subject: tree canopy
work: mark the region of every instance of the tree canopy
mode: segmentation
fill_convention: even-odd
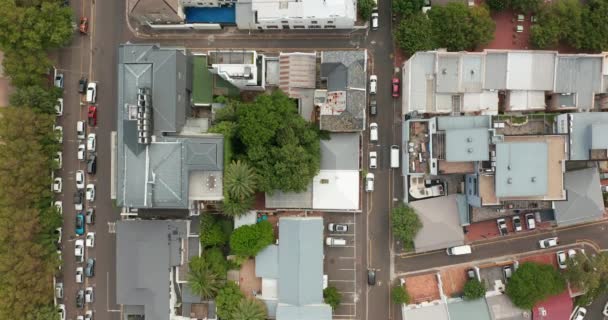
[[[391,217],[393,234],[398,239],[403,242],[404,248],[413,248],[413,240],[418,231],[422,228],[422,223],[418,216],[412,208],[403,204],[401,204],[393,209]]]
[[[370,20],[373,9],[376,7],[374,0],[357,0],[357,7],[359,15],[363,20]]]
[[[232,314],[232,320],[266,320],[266,308],[264,304],[258,300],[254,299],[245,298],[240,300],[240,301],[234,310]]]
[[[252,257],[267,246],[273,243],[275,239],[274,236],[274,231],[271,223],[267,221],[262,221],[253,225],[245,225],[238,228],[232,233],[230,240],[230,246],[233,253],[242,256]]]
[[[465,300],[473,300],[481,298],[485,296],[486,290],[483,284],[483,283],[476,279],[469,279],[465,284],[464,289],[464,293],[463,293]]]
[[[444,47],[451,51],[471,50],[480,45],[488,44],[492,39],[495,29],[495,24],[490,15],[488,9],[484,6],[476,6],[469,8],[466,4],[458,2],[453,2],[443,6],[438,6],[434,7],[427,13],[432,23],[432,33],[434,38],[434,42],[440,47]]]
[[[247,212],[248,209],[253,205],[256,186],[257,176],[254,170],[245,162],[238,160],[229,164],[224,173],[224,188],[225,194],[222,209],[224,213],[230,216],[239,216]]]
[[[565,281],[563,277],[555,268],[550,265],[529,262],[525,262],[514,272],[506,287],[506,293],[515,305],[523,309],[531,309],[535,304],[549,296],[558,294],[565,290]]]
[[[533,25],[530,38],[532,45],[538,48],[554,48],[561,42],[565,43],[576,48],[580,48],[583,40],[581,23],[583,15],[583,6],[578,0],[564,0],[544,6],[537,16],[537,23]]]
[[[400,305],[405,304],[409,304],[410,302],[410,297],[405,287],[399,284],[396,284],[391,290],[391,299],[394,304]]]
[[[323,294],[324,302],[330,305],[334,311],[339,305],[340,305],[342,296],[341,297],[341,293],[336,289],[338,288],[331,286],[329,286],[323,290]]]
[[[228,238],[223,229],[219,221],[219,217],[215,216],[209,213],[201,215],[200,220],[200,241],[203,248],[216,246],[220,246],[228,242]]]
[[[586,293],[583,297],[584,300],[592,301],[600,295],[600,294],[608,292],[608,255],[604,253],[597,254],[589,257],[577,250],[577,253],[573,259],[568,259],[567,263],[568,267],[564,273],[564,277],[569,281],[571,285],[586,291]]]
[[[189,266],[188,283],[192,292],[206,299],[214,298],[217,294],[223,284],[222,277],[215,272],[213,267],[210,262],[199,256],[196,256],[190,259]]]
[[[533,13],[538,12],[541,7],[542,3],[543,5],[543,0],[510,0],[510,4],[513,9],[517,11],[528,13]]]
[[[240,290],[239,286],[233,281],[228,281],[224,287],[220,289],[217,295],[215,300],[217,307],[217,313],[220,319],[225,320],[233,320],[232,316],[236,308],[241,300],[245,299],[244,294]]]
[[[392,0],[392,11],[397,14],[404,17],[410,16],[416,14],[422,13],[422,8],[424,4],[424,0]]]
[[[32,108],[34,111],[44,113],[51,114],[55,114],[55,106],[57,103],[57,98],[61,98],[61,89],[53,87],[50,91],[40,86],[25,86],[17,89],[10,97],[10,105],[17,107],[23,107]]]
[[[508,0],[489,0],[485,2],[488,6],[491,11],[496,11],[496,12],[505,10],[509,5],[510,4]]]
[[[411,55],[418,51],[425,51],[434,49],[436,46],[432,34],[432,22],[425,14],[417,13],[406,19],[401,20],[394,32],[394,36],[397,44],[406,54]]]

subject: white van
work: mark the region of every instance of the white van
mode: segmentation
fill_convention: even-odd
[[[374,190],[374,174],[372,173],[367,173],[365,180],[365,191],[368,192],[373,192]]]
[[[400,154],[399,146],[395,145],[392,145],[391,147],[390,160],[391,164],[391,168],[399,168],[400,166],[400,159],[399,152]]]
[[[463,246],[459,246],[448,248],[446,250],[447,255],[463,255],[470,254],[472,253],[471,246],[469,245],[461,245]]]
[[[378,140],[378,124],[374,122],[370,124],[370,142],[377,142]]]
[[[96,103],[96,99],[97,83],[95,82],[89,82],[87,88],[86,95],[86,99],[87,103]]]
[[[346,240],[344,239],[339,238],[327,237],[325,243],[329,246],[345,246],[346,244]]]

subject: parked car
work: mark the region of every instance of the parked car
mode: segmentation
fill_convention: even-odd
[[[571,320],[582,320],[584,319],[587,312],[586,308],[579,306],[577,306],[573,311],[570,317]]]
[[[84,35],[88,34],[88,18],[86,17],[81,17],[80,19],[79,28],[79,32]]]
[[[62,116],[63,114],[63,98],[58,98],[57,100],[57,104],[55,106],[56,115],[58,116]]]
[[[56,134],[57,140],[60,144],[63,143],[63,127],[61,126],[56,126],[54,127],[54,131]]]
[[[377,142],[378,140],[378,124],[374,122],[375,123],[370,123],[370,142]]]
[[[329,223],[328,226],[328,230],[332,232],[347,232],[348,230],[348,226],[345,224],[339,224]]]
[[[77,189],[84,189],[85,185],[85,178],[84,171],[82,170],[77,170],[76,173],[76,185]]]
[[[62,282],[57,282],[55,285],[55,298],[59,299],[63,299],[64,293],[64,287]]]
[[[535,228],[535,217],[534,213],[529,213],[525,215],[526,225],[527,223],[527,228],[530,230],[534,230]]]
[[[365,191],[368,192],[373,192],[374,190],[374,174],[372,173],[367,173],[365,183]]]
[[[62,252],[61,250],[57,250],[56,253],[57,253],[58,261],[60,262],[58,266],[58,269],[61,270],[62,268],[63,261],[62,258]]]
[[[57,236],[57,244],[61,244],[62,236],[62,227],[59,227],[55,229],[55,233]]]
[[[346,240],[344,239],[331,237],[327,237],[325,242],[327,246],[345,246],[346,244]]]
[[[509,264],[509,266],[504,266],[503,269],[503,273],[505,280],[505,282],[508,282],[512,275],[512,268]]]
[[[604,307],[603,310],[602,314],[607,317],[608,317],[608,302],[607,302]]]
[[[90,105],[88,108],[88,125],[91,126],[96,126],[97,124],[97,107],[93,105]]]
[[[77,235],[83,235],[85,231],[85,227],[84,216],[82,213],[83,212],[80,212],[76,214],[75,227],[75,231]]]
[[[84,320],[93,320],[93,311],[91,310],[87,310],[89,311],[86,311],[84,318]]]
[[[84,161],[86,156],[86,148],[85,144],[79,144],[78,147],[78,151],[77,156],[78,160]]]
[[[539,244],[540,248],[548,248],[553,247],[558,245],[559,243],[558,237],[554,237],[545,239],[539,241]]]
[[[85,303],[84,296],[84,291],[81,289],[77,291],[76,298],[76,307],[79,308],[84,308],[84,301]]]
[[[84,121],[79,121],[81,120],[77,121],[77,139],[85,139],[86,129],[86,125]]]
[[[506,226],[506,221],[504,218],[500,218],[496,220],[497,222],[497,224],[500,235],[504,236],[504,235],[508,234],[507,225]]]
[[[518,216],[513,216],[512,219],[513,227],[515,232],[518,232],[523,230],[523,229],[520,217]]]
[[[379,27],[379,16],[377,11],[373,11],[371,15],[371,29],[373,30],[377,30]]]
[[[64,304],[59,304],[58,307],[58,311],[59,319],[62,320],[66,320],[66,309]]]
[[[88,232],[86,236],[86,247],[94,248],[95,244],[95,233],[93,232]]]
[[[86,102],[91,103],[96,103],[96,99],[97,83],[95,82],[89,82],[87,86],[86,98]]]
[[[471,268],[467,270],[467,278],[470,280],[478,278],[476,277],[476,273],[475,269]]]
[[[62,153],[61,151],[57,151],[55,156],[54,159],[57,165],[57,169],[61,169],[62,167]]]
[[[55,87],[62,88],[63,90],[64,86],[64,75],[61,73],[57,73],[55,76],[54,83]]]
[[[83,209],[83,205],[84,191],[82,190],[78,190],[74,193],[73,202],[75,206],[75,210],[79,211]]]
[[[80,94],[84,94],[85,93],[87,88],[88,80],[87,78],[83,76],[79,80],[78,87],[78,91]]]
[[[75,278],[76,283],[83,283],[83,267],[77,267],[76,269]]]
[[[54,180],[52,187],[52,191],[55,193],[61,193],[62,191],[62,178],[60,177],[56,177]]]
[[[398,98],[400,95],[400,82],[398,78],[394,77],[392,80],[392,97],[394,98]]]
[[[372,169],[376,169],[377,167],[377,152],[375,151],[370,151],[369,154],[369,168]]]
[[[95,200],[95,185],[93,184],[87,184],[86,189],[86,200],[92,202],[96,201]]]
[[[56,201],[55,200],[54,205],[59,214],[61,215],[63,214],[62,205],[62,201]]]
[[[375,75],[371,75],[370,78],[369,83],[370,89],[370,94],[375,95],[377,92],[377,76]]]
[[[75,243],[75,253],[76,261],[79,262],[83,262],[84,260],[84,246],[85,244],[83,240],[81,239],[77,239]]]
[[[86,303],[93,303],[94,301],[94,292],[93,287],[87,287],[85,290],[85,299]]]
[[[85,268],[85,276],[88,277],[93,277],[95,273],[95,259],[91,258],[90,257],[87,261]]]
[[[373,116],[377,115],[377,103],[374,97],[370,101],[370,114]]]
[[[86,219],[86,224],[93,225],[95,222],[95,212],[94,208],[88,208],[86,212],[85,221]]]
[[[566,261],[567,257],[565,251],[558,251],[557,253],[556,251],[557,262],[560,269],[566,269],[567,267],[567,263]]]
[[[87,138],[87,150],[91,153],[96,151],[96,134],[94,133],[90,133]]]
[[[96,156],[95,154],[91,154],[87,160],[87,173],[90,174],[95,174],[96,172]]]
[[[368,285],[372,286],[376,284],[376,271],[373,269],[368,269],[367,274]]]

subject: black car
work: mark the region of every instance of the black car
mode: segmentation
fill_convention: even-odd
[[[81,288],[77,293],[76,298],[76,307],[79,308],[84,308],[85,297],[84,296],[84,292]]]
[[[95,212],[94,208],[88,208],[85,216],[86,224],[92,225],[95,224]]]
[[[86,277],[93,277],[95,273],[95,261],[93,258],[89,258],[87,261],[84,272]]]
[[[86,77],[82,77],[79,81],[78,88],[78,92],[82,94],[84,94],[86,91],[87,86],[88,82],[87,78]]]
[[[374,116],[377,114],[377,103],[375,99],[372,99],[370,102],[370,114]]]
[[[84,191],[82,190],[77,190],[74,194],[73,201],[77,210],[82,210],[83,201],[84,197]]]
[[[90,174],[96,174],[96,155],[92,154],[87,160],[87,173]]]
[[[376,271],[372,269],[368,269],[367,277],[368,283],[368,285],[372,286],[376,284]]]

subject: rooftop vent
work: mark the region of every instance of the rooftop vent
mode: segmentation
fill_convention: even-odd
[[[468,148],[467,151],[469,154],[473,153],[474,149],[473,151],[473,148]]]
[[[445,69],[442,69],[442,75],[446,75],[447,73],[447,69],[443,68]]]
[[[536,182],[536,177],[532,177],[531,180],[531,182],[534,182],[532,183]]]
[[[467,137],[467,142],[472,142],[473,141],[472,137]]]
[[[507,165],[507,170],[511,170],[511,165],[509,165],[511,164]]]
[[[150,92],[150,88],[143,87],[138,89],[137,98],[137,111],[136,115],[137,123],[138,139],[138,143],[143,144],[149,144],[152,130],[152,123],[151,119],[152,109],[152,101]]]
[[[320,182],[320,184],[329,184],[329,179],[321,179]]]
[[[512,179],[510,176],[507,180],[507,184],[512,184]]]

